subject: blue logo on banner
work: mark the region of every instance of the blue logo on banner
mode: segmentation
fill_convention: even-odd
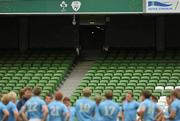
[[[164,3],[156,1],[149,1],[148,3],[148,7],[156,6],[157,7],[169,7],[173,5],[170,3]]]

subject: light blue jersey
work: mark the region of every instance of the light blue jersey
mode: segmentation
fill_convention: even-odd
[[[120,111],[120,109],[119,105],[111,100],[107,100],[105,101],[101,103],[100,102],[99,108],[99,112],[102,117],[103,121],[116,121],[117,119],[117,117]]]
[[[63,118],[68,111],[67,107],[61,102],[59,101],[55,101],[51,102],[48,106],[49,114],[49,121],[63,121]]]
[[[77,100],[76,104],[75,105],[76,113],[78,121],[93,121],[93,117],[95,113],[95,102],[91,101],[89,98],[84,97],[84,98]]]
[[[122,106],[120,106],[120,112],[119,110],[120,116],[119,121],[122,121],[122,114],[123,110],[122,112]]]
[[[143,108],[145,109],[144,116],[143,117],[144,121],[154,121],[155,119],[154,114],[155,116],[155,114],[158,109],[158,108],[157,104],[150,100],[151,99],[147,99],[143,101],[140,106],[140,109]]]
[[[130,101],[132,102],[125,101],[123,104],[124,119],[124,121],[136,121],[136,117],[138,106],[139,108],[139,103],[138,103],[135,101]]]
[[[76,112],[75,107],[71,107],[70,110],[70,117],[69,121],[74,121],[75,120]]]
[[[6,106],[1,102],[0,103],[0,121],[2,120],[4,115],[4,111],[8,111]]]
[[[73,107],[69,107],[71,108],[67,108],[68,111],[70,115],[69,121],[74,121],[75,120],[76,112],[75,108]],[[62,119],[64,120],[62,121],[66,121],[66,120],[64,115]]]
[[[96,106],[94,119],[92,120],[97,121],[103,121],[103,120],[100,114],[99,113],[99,106],[97,104]]]
[[[170,110],[176,112],[176,115],[173,121],[180,121],[180,100],[176,99],[172,102],[172,103],[170,107]]]
[[[14,116],[14,112],[17,111],[18,112],[16,105],[12,102],[9,102],[6,106],[9,112],[9,114],[8,121],[16,121],[15,117]]]
[[[37,96],[34,96],[32,97],[27,101],[23,107],[23,111],[25,109],[27,111],[27,115],[28,119],[42,119],[43,117],[43,109],[46,105],[46,104],[41,98]]]

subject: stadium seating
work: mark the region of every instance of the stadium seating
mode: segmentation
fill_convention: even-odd
[[[73,63],[74,58],[75,56],[69,52],[64,52],[66,53],[60,52],[36,52],[25,54],[14,53],[10,52],[11,53],[1,53],[0,62],[0,89],[1,93],[6,93],[12,90],[18,93],[19,93],[19,90],[26,86],[30,87],[34,88],[33,87],[37,86],[42,88],[42,96],[44,97],[45,95],[53,93],[62,82],[63,81],[66,74],[70,68]]]
[[[180,66],[179,55],[169,54],[165,54],[155,55],[150,53],[146,53],[138,55],[137,53],[133,54],[116,53],[114,54],[110,54],[107,56],[99,58],[89,71],[88,71],[71,97],[72,104],[73,103],[82,96],[82,89],[85,87],[89,87],[93,90],[92,99],[96,95],[104,95],[105,90],[113,90],[114,96],[114,100],[118,102],[125,96],[128,91],[133,91],[135,100],[139,100],[139,97],[142,90],[146,89],[152,92],[152,94],[158,97],[165,96],[169,95],[170,91],[176,87],[180,86]],[[175,56],[168,56],[173,55]]]

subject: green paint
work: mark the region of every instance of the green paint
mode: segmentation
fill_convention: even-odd
[[[65,2],[68,6],[63,10],[60,6],[63,0],[0,0],[0,13],[61,13],[72,13],[76,12],[72,9],[71,4],[74,0],[64,0]],[[85,12],[91,13],[96,12],[100,13],[113,12],[142,12],[143,10],[143,0],[79,0],[81,3],[82,4],[78,12],[78,13]]]

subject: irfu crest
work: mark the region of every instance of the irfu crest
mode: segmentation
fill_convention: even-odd
[[[81,5],[81,2],[79,1],[73,1],[71,5],[73,10],[76,12],[80,9]]]

